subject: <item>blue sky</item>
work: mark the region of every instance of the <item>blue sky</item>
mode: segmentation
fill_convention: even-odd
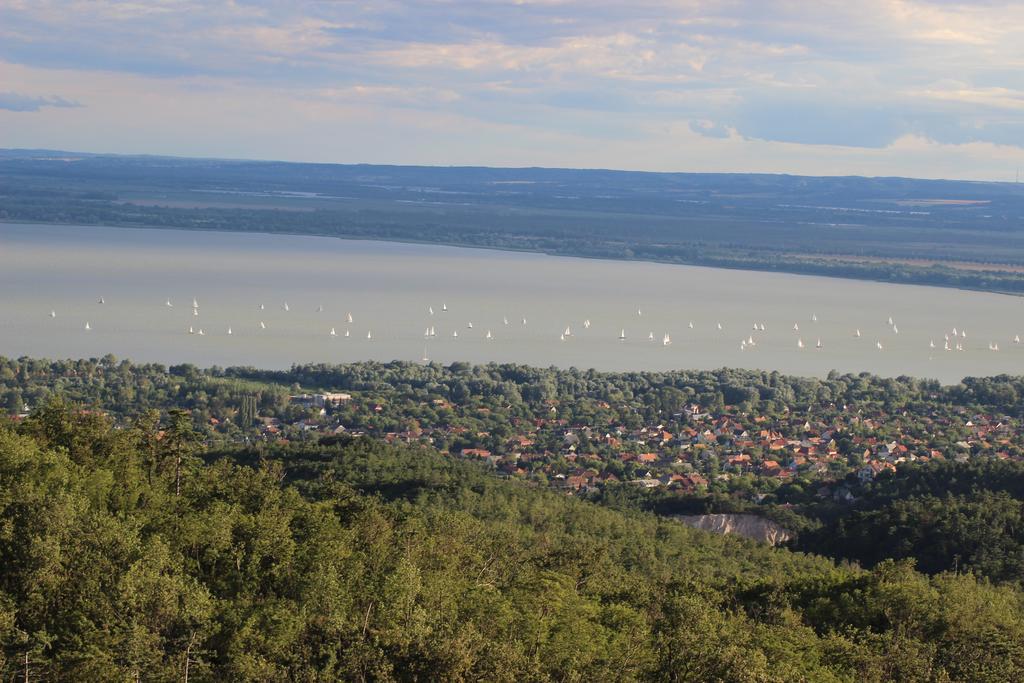
[[[917,176],[1012,180],[1017,166],[1024,166],[1024,2],[923,0],[660,1],[550,0],[335,0],[322,2],[147,0],[0,0],[0,146],[119,152],[343,162],[564,166],[691,171],[736,171]]]

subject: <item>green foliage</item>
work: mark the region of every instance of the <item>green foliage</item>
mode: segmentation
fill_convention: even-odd
[[[702,532],[640,512],[621,512],[485,475],[477,468],[422,448],[395,448],[365,438],[314,448],[289,447],[207,453],[178,484],[146,450],[172,449],[174,426],[144,420],[130,429],[115,429],[90,414],[52,403],[17,429],[0,427],[0,670],[5,680],[29,672],[29,680],[182,680],[187,668],[193,680],[564,680],[855,681],[912,680],[1010,681],[1024,672],[1024,605],[1020,592],[960,575],[923,576],[906,565],[883,564],[870,573],[837,568],[826,560]]]

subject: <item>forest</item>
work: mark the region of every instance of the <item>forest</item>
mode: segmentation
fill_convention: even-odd
[[[1011,681],[1024,677],[1024,593],[1010,584],[997,585],[962,569],[924,575],[909,561],[885,561],[868,570],[816,556],[703,533],[646,512],[611,509],[521,482],[499,480],[479,467],[416,445],[388,445],[367,437],[339,437],[310,444],[207,447],[186,410],[148,411],[121,427],[103,413],[50,399],[25,418],[0,426],[0,667],[4,680],[381,681],[467,680],[808,681]]]

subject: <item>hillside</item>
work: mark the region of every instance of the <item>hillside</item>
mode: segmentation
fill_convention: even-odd
[[[423,449],[390,447],[359,439],[325,446],[201,453],[184,412],[117,431],[99,414],[51,403],[15,428],[0,427],[0,636],[3,678],[79,680],[121,679],[190,680],[748,680],[753,681],[1016,680],[1024,673],[1024,605],[1021,593],[953,573],[927,578],[904,564],[885,563],[872,572],[833,567],[828,561],[701,532],[644,514],[617,512],[516,483],[501,482]]]

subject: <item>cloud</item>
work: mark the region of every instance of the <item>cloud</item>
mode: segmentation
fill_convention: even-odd
[[[1010,0],[793,0],[630,0],[311,0],[299,3],[277,0],[209,2],[187,0],[0,0],[0,62],[48,74],[49,82],[0,80],[0,88],[14,92],[60,92],[96,110],[99,74],[132,84],[141,104],[186,92],[212,132],[232,133],[240,118],[213,118],[223,99],[238,93],[265,93],[325,121],[341,107],[358,108],[361,120],[415,121],[410,113],[466,130],[470,121],[500,137],[476,140],[477,163],[500,163],[508,142],[506,125],[545,141],[542,153],[559,149],[553,140],[565,139],[563,166],[585,161],[582,149],[608,150],[604,166],[621,166],[603,141],[668,140],[669,132],[728,150],[739,170],[761,142],[772,143],[774,153],[797,164],[833,149],[877,150],[899,164],[897,142],[908,138],[930,140],[948,155],[952,146],[978,143],[1020,148],[1024,143],[1024,4]],[[113,130],[142,132],[171,125],[158,109]],[[61,106],[56,98],[23,98],[1,106],[19,111]],[[276,127],[271,110],[257,106],[241,113],[247,125]],[[453,144],[436,136],[435,162],[448,163]],[[789,145],[820,149],[804,157],[788,154]],[[590,147],[576,145],[567,135],[587,137]],[[249,156],[271,155],[256,148]]]
[[[0,92],[0,109],[15,112],[35,112],[45,107],[68,108],[75,108],[83,105],[58,97],[35,97],[12,92]]]

